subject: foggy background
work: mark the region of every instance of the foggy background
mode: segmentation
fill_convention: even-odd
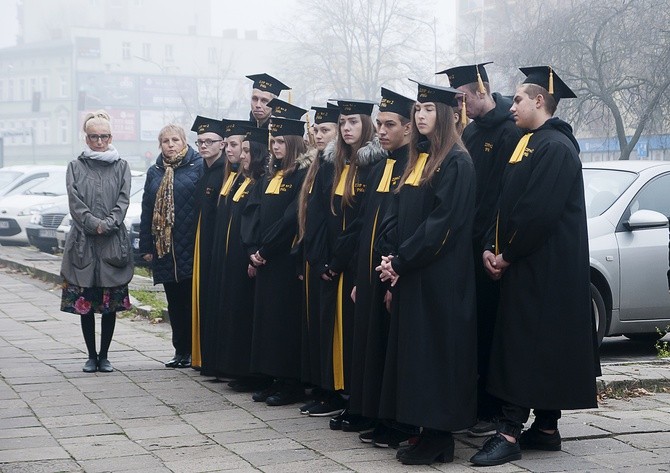
[[[1,0],[0,5],[0,129],[4,164],[33,163],[63,164],[77,156],[82,148],[81,118],[88,111],[104,108],[112,115],[115,145],[134,167],[142,169],[157,156],[157,130],[173,121],[189,129],[196,115],[233,119],[248,118],[251,83],[244,75],[266,72],[292,87],[280,97],[301,107],[321,106],[334,97],[378,100],[381,85],[412,97],[417,89],[407,77],[448,86],[447,76],[434,73],[456,65],[494,61],[487,69],[493,90],[510,96],[523,78],[517,67],[550,64],[580,97],[560,102],[558,115],[572,123],[579,138],[584,161],[611,159],[670,159],[668,129],[670,46],[670,0],[497,0],[279,0],[252,2],[213,0]]]

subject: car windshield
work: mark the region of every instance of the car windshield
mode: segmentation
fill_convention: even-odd
[[[46,179],[24,191],[24,194],[32,195],[58,196],[67,194],[67,192],[64,172],[53,173]]]
[[[16,180],[22,173],[15,171],[4,170],[0,169],[0,189],[4,188]]]
[[[583,172],[587,218],[598,216],[605,212],[631,184],[637,177],[636,173],[625,171],[606,169],[599,169],[585,168]]]
[[[141,203],[142,199],[144,185],[146,178],[146,173],[141,175],[132,177],[131,188],[131,192],[130,203]]]

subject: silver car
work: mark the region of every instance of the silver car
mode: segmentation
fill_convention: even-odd
[[[624,335],[631,339],[652,341],[660,338],[659,330],[664,331],[670,324],[669,260],[670,176],[670,162],[658,161],[610,161],[584,164],[583,169],[589,235],[592,305],[600,342],[604,336]]]

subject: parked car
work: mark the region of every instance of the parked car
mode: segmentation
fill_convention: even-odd
[[[57,229],[61,224],[66,215],[69,215],[68,195],[64,195],[55,200],[51,205],[32,215],[30,221],[26,226],[26,233],[30,244],[36,247],[41,251],[51,253],[58,248],[58,242],[56,236]]]
[[[629,339],[655,341],[670,324],[670,293],[668,289],[670,194],[670,162],[656,161],[612,161],[610,162],[584,163],[583,170],[588,223],[590,254],[592,306],[600,342],[604,336],[626,335]]]
[[[0,197],[7,195],[19,187],[23,187],[27,184],[31,182],[35,184],[47,178],[52,171],[64,171],[66,166],[50,165],[14,165],[0,168]]]
[[[65,168],[59,171],[51,171],[48,177],[37,182],[37,180],[25,183],[13,190],[7,195],[0,199],[0,244],[21,244],[25,245],[29,243],[26,231],[26,226],[34,215],[55,203],[58,197],[66,194],[65,175]]]

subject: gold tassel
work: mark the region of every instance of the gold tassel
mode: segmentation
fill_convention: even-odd
[[[554,95],[554,82],[553,71],[551,67],[549,67],[549,79],[548,90],[549,94]]]
[[[466,107],[466,95],[462,95],[462,101],[461,114],[460,119],[461,117],[461,123],[463,126],[467,126],[468,122],[467,112]]]
[[[477,71],[477,79],[479,92],[483,94],[486,94],[486,90],[480,73],[479,68],[478,66],[475,66]]]

